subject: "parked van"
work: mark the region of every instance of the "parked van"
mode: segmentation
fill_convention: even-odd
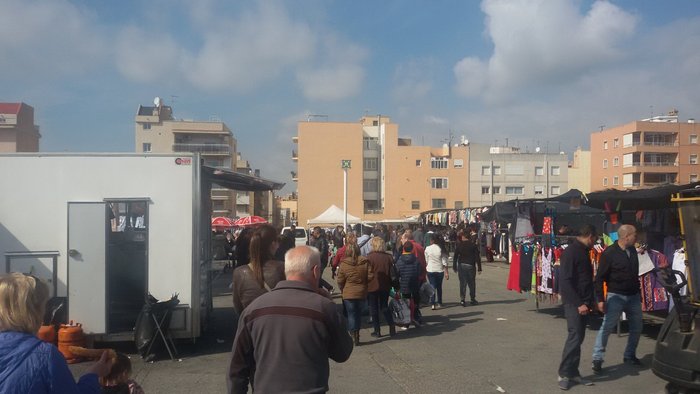
[[[304,228],[300,227],[296,227],[294,231],[295,245],[295,246],[306,245],[308,239],[308,235],[306,230]],[[281,234],[284,234],[286,230],[291,230],[291,227],[284,227],[281,232]]]

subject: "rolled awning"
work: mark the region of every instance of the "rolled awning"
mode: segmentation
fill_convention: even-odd
[[[239,191],[260,191],[279,190],[286,184],[262,178],[206,166],[202,166],[202,173],[204,178],[214,183],[223,187]]]

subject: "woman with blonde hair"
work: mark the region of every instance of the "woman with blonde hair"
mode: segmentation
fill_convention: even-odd
[[[100,360],[90,367],[76,384],[63,356],[54,345],[40,340],[35,336],[41,324],[49,296],[48,286],[36,278],[19,273],[11,273],[0,277],[0,393],[51,393],[55,392],[76,393],[100,393],[98,378],[108,374],[113,364],[104,351]]]
[[[343,303],[347,311],[348,319],[348,327],[356,346],[360,344],[359,339],[359,332],[361,324],[361,320],[362,306],[367,297],[368,282],[373,279],[373,273],[366,257],[361,256],[360,249],[357,244],[346,244],[345,256],[341,261],[338,273],[337,280],[338,285],[341,290],[343,299]]]
[[[234,269],[232,294],[234,309],[239,315],[253,300],[275,287],[278,282],[285,279],[284,268],[284,262],[273,259],[279,245],[279,240],[277,231],[273,226],[266,224],[257,228],[250,239],[249,250],[249,263]]]
[[[379,310],[383,314],[389,327],[389,332],[390,336],[394,336],[396,332],[392,314],[388,307],[388,300],[393,278],[396,274],[392,256],[387,252],[385,241],[380,237],[375,236],[370,240],[371,250],[367,257],[373,274],[373,277],[368,284],[368,298],[370,313],[374,330],[371,334],[374,337],[381,337],[380,329]]]

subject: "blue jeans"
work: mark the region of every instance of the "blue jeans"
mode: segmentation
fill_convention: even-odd
[[[361,316],[363,308],[363,304],[365,303],[365,299],[359,299],[355,300],[342,300],[347,312],[348,322],[348,331],[354,331],[359,330],[361,325]]]
[[[381,311],[384,316],[387,323],[390,326],[394,325],[393,317],[391,311],[388,307],[389,291],[378,290],[377,292],[368,292],[368,300],[374,331],[378,333],[380,332],[380,327],[379,312]]]
[[[603,360],[609,336],[615,329],[623,311],[627,314],[629,333],[627,344],[623,357],[626,358],[632,358],[636,356],[636,349],[641,335],[642,327],[642,322],[641,299],[639,294],[629,296],[613,293],[608,293],[605,305],[606,309],[602,325],[597,335],[593,351],[593,360]]]
[[[444,276],[444,272],[427,272],[428,281],[435,290],[434,294],[431,296],[430,301],[431,305],[436,305],[436,294],[437,296],[437,303],[442,305],[442,285]]]

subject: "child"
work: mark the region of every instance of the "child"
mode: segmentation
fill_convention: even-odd
[[[102,393],[109,394],[144,394],[143,389],[134,381],[129,379],[132,369],[130,360],[124,353],[117,353],[116,359],[108,375],[99,379],[102,387]]]

